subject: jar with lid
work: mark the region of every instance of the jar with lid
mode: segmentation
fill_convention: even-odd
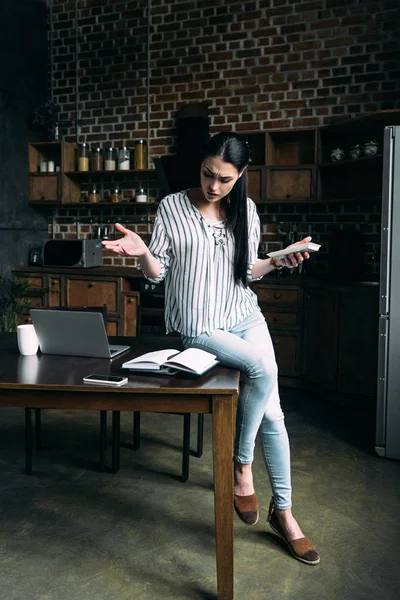
[[[111,202],[114,203],[120,203],[122,198],[120,190],[117,188],[115,188],[112,193],[111,196]]]
[[[349,152],[349,157],[352,159],[358,159],[363,153],[363,149],[359,144],[352,146]]]
[[[135,193],[135,201],[139,203],[144,203],[148,201],[148,198],[146,190],[142,188],[138,189],[137,189]]]
[[[89,169],[89,152],[88,145],[85,143],[81,143],[78,147],[78,171],[82,172],[84,171],[88,171]]]
[[[364,154],[367,156],[373,156],[377,154],[378,152],[378,145],[376,142],[372,141],[371,141],[364,144]]]
[[[102,148],[94,148],[92,152],[92,170],[96,172],[104,170],[103,169],[103,155]]]
[[[118,169],[121,170],[129,170],[130,168],[130,152],[129,148],[125,147],[123,147],[118,149]]]
[[[143,170],[147,168],[147,143],[145,139],[140,139],[135,141],[135,170]]]
[[[92,189],[90,192],[88,197],[88,201],[91,203],[98,203],[100,200],[99,193],[94,185]]]
[[[116,162],[114,148],[111,147],[106,149],[105,154],[104,165],[104,169],[107,171],[111,171],[116,169]]]

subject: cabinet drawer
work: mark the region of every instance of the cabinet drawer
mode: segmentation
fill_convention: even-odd
[[[299,294],[298,290],[294,289],[284,289],[283,287],[279,287],[265,286],[267,287],[257,286],[256,292],[259,302],[264,304],[268,303],[275,304],[297,304],[299,300]]]
[[[297,313],[290,313],[276,312],[262,311],[262,315],[263,314],[266,321],[269,326],[277,325],[281,325],[296,326],[298,323],[298,317]]]
[[[272,334],[271,336],[275,352],[279,375],[292,376],[296,376],[299,374],[298,363],[298,357],[299,339],[297,335],[276,335]]]
[[[118,313],[118,294],[119,290],[118,281],[106,281],[94,278],[82,280],[69,278],[67,281],[67,306],[73,307],[76,306],[98,306],[107,305],[107,311],[113,313]]]
[[[42,276],[21,276],[17,275],[18,279],[22,282],[29,283],[32,289],[33,288],[43,288],[44,286],[44,280]]]

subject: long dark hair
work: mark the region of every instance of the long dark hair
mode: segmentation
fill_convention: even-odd
[[[246,167],[249,163],[249,148],[245,139],[237,134],[222,132],[211,137],[205,145],[202,161],[209,157],[217,156],[226,162],[232,164],[239,173],[246,169],[234,185],[228,196],[224,201],[224,206],[228,228],[232,233],[234,240],[234,278],[237,283],[242,282],[245,287],[247,286],[247,271],[249,247],[248,236],[247,193],[248,184]]]

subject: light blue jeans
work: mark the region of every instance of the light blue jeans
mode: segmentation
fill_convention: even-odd
[[[216,355],[223,365],[240,370],[242,374],[238,404],[236,424],[236,435],[233,461],[244,464],[253,463],[255,441],[258,431],[260,431],[264,458],[273,494],[275,506],[279,509],[291,508],[290,448],[278,391],[278,372],[272,340],[265,320],[261,312],[257,310],[228,331],[218,330],[214,331],[211,336],[204,334],[194,337],[182,336],[182,342],[185,348],[192,347],[203,349]]]

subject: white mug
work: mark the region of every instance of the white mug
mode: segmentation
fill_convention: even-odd
[[[17,335],[18,347],[21,355],[27,356],[36,354],[38,350],[39,346],[38,340],[33,324],[26,324],[17,326]]]

